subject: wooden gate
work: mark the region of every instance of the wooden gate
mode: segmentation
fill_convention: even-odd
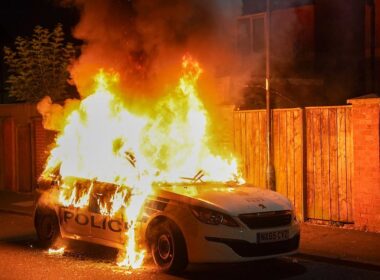
[[[0,190],[3,189],[18,192],[31,192],[37,187],[37,178],[41,173],[45,164],[48,154],[49,145],[54,142],[55,133],[44,129],[40,117],[32,117],[28,116],[21,118],[22,114],[17,114],[17,106],[15,116],[0,116]]]
[[[303,163],[303,115],[301,109],[279,109],[273,110],[272,121],[272,138],[273,162],[275,170],[276,182],[276,190],[290,199],[294,205],[298,217],[302,219],[304,218],[304,197],[303,184],[304,180]]]
[[[0,189],[5,189],[15,191],[17,190],[16,155],[16,151],[15,138],[16,140],[15,131],[15,124],[13,119],[9,117],[0,118]]]
[[[350,223],[353,222],[352,213],[352,178],[353,162],[352,139],[351,106],[340,106],[338,107],[323,107],[305,108],[306,114],[307,176],[307,197],[306,202],[307,206],[306,217],[312,219],[325,220]]]
[[[21,192],[32,192],[32,167],[31,130],[29,124],[20,125],[16,124],[13,118],[9,117],[10,118],[0,118],[0,189],[4,189]]]
[[[17,144],[17,186],[17,190],[20,192],[31,192],[33,189],[33,174],[32,151],[32,145],[31,128],[30,124],[25,124],[16,126]]]

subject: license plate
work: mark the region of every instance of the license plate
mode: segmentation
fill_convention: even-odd
[[[289,239],[289,231],[287,230],[283,230],[281,231],[263,232],[258,233],[257,235],[258,243],[264,243],[280,241]]]

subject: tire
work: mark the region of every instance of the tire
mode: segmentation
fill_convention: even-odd
[[[155,226],[152,230],[153,234],[150,245],[151,249],[152,256],[155,263],[161,271],[173,274],[177,274],[185,270],[187,266],[188,262],[187,251],[185,240],[179,228],[173,222],[169,221],[164,221]]]
[[[50,210],[42,209],[37,209],[36,213],[35,222],[35,227],[39,243],[40,246],[44,248],[48,248],[55,244],[60,238],[60,229],[58,220],[57,216],[54,211]]]

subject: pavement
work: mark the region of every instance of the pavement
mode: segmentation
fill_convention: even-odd
[[[368,232],[351,229],[348,229],[330,225],[317,225],[306,222],[301,224],[301,241],[299,253],[308,257],[314,257],[320,260],[327,259],[332,259],[339,262],[347,262],[352,263],[352,267],[356,264],[363,264],[373,266],[378,270],[380,269],[380,233]]]
[[[30,216],[34,215],[33,214],[34,206],[34,194],[32,193],[19,193],[8,191],[0,190],[0,210],[1,212],[5,212],[23,215]]]
[[[380,269],[380,233],[368,232],[328,225],[319,225],[305,222],[301,224],[301,241],[299,253],[298,255],[303,257],[329,261],[342,262],[352,264],[352,266],[359,265],[373,266],[376,270]],[[34,204],[34,195],[30,193],[29,194],[9,192],[0,190],[0,212],[10,213],[29,216],[33,216]]]

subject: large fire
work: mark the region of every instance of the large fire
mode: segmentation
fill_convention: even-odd
[[[157,182],[177,182],[201,173],[202,180],[220,182],[241,180],[238,175],[237,163],[232,157],[226,158],[212,153],[209,147],[210,143],[208,136],[209,116],[198,95],[197,83],[202,71],[198,63],[189,56],[184,56],[182,64],[183,72],[175,89],[159,101],[149,114],[138,115],[127,108],[111,86],[118,81],[118,75],[100,71],[96,78],[96,89],[92,94],[81,100],[79,106],[73,108],[69,114],[62,116],[62,123],[41,178],[60,177],[60,185],[57,202],[64,207],[83,208],[88,207],[94,181],[111,183],[117,186],[116,192],[106,202],[99,200],[98,206],[101,214],[112,216],[121,215],[127,224],[124,250],[119,255],[118,265],[134,268],[141,266],[145,252],[136,245],[135,225],[147,196],[152,193],[152,183]],[[81,188],[76,178],[87,179],[90,183],[88,188]]]

